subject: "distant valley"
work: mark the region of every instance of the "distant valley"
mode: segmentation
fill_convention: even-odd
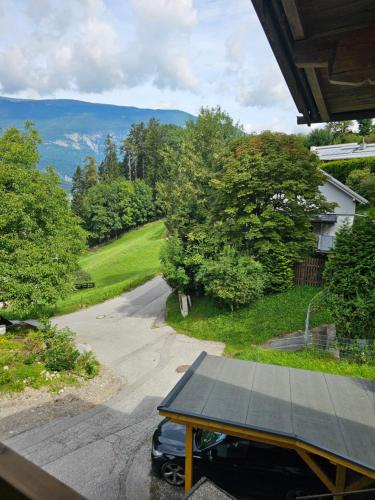
[[[61,177],[65,187],[69,187],[71,177],[76,167],[88,155],[95,156],[100,162],[102,158],[105,138],[109,132],[113,135],[115,141],[119,146],[133,122],[148,121],[151,117],[155,117],[163,124],[172,124],[183,126],[188,119],[194,119],[194,115],[178,110],[144,109],[133,107],[99,104],[73,100],[58,99],[40,100],[31,100],[0,97],[0,129],[4,130],[12,126],[22,127],[26,120],[32,120],[44,140],[39,149],[41,157],[40,168],[44,169],[48,165],[54,166]]]

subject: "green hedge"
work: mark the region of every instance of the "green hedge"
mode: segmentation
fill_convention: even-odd
[[[369,168],[372,173],[375,173],[375,157],[370,157],[366,158],[362,158],[342,160],[338,160],[327,162],[321,162],[321,168],[328,173],[340,181],[345,183],[349,175],[353,170]]]

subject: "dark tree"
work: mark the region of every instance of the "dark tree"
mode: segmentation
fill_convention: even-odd
[[[102,162],[99,167],[99,180],[105,182],[110,182],[116,179],[121,176],[119,161],[118,162],[117,151],[116,146],[111,135],[108,133],[105,143],[105,156]]]
[[[124,140],[121,149],[124,155],[121,166],[122,175],[129,180],[141,179],[145,179],[146,168],[145,147],[146,125],[141,121],[140,123],[133,123],[130,128],[128,135]]]
[[[87,156],[84,161],[83,172],[84,189],[86,191],[97,183],[98,179],[97,167],[97,163],[95,158],[91,156]]]
[[[85,192],[85,187],[84,176],[81,167],[78,165],[73,175],[72,182],[72,187],[71,191],[72,197],[71,205],[73,213],[80,216],[82,215],[83,200]]]

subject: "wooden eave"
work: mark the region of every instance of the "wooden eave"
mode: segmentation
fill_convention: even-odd
[[[314,123],[375,117],[375,2],[371,0],[289,0],[251,0],[297,107],[302,116],[298,117],[298,123]]]

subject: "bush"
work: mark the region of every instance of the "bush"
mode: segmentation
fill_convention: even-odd
[[[371,173],[375,173],[375,157],[371,157],[367,158],[362,158],[350,159],[338,160],[327,162],[321,163],[321,168],[325,171],[333,176],[341,182],[345,183],[348,177],[352,171],[357,170],[369,169]]]
[[[195,279],[202,284],[206,294],[211,296],[229,305],[232,309],[241,305],[250,303],[257,299],[262,295],[265,284],[266,278],[262,265],[250,257],[239,255],[232,247],[226,246],[216,260],[210,259],[203,260]]]
[[[347,179],[347,185],[354,190],[366,198],[373,204],[375,201],[375,173],[372,173],[368,167],[361,169],[353,170],[349,175]]]
[[[276,249],[274,248],[266,254],[260,257],[261,262],[267,274],[267,280],[265,286],[265,291],[269,293],[280,292],[286,291],[291,288],[293,281],[293,274],[292,265],[289,258],[285,254],[286,252],[281,249]]]
[[[71,370],[75,367],[76,362],[79,356],[79,352],[76,348],[73,340],[74,338],[74,333],[67,328],[59,330],[47,323],[42,331],[44,340],[47,348],[41,353],[40,358],[45,364],[47,368],[54,371]]]
[[[336,243],[329,255],[324,274],[325,282],[328,288],[328,304],[334,318],[339,336],[353,338],[375,338],[375,262],[374,253],[375,227],[373,211],[369,211],[366,217],[356,218],[353,227],[345,226],[336,234]]]
[[[78,358],[76,366],[78,370],[84,372],[88,378],[92,378],[96,376],[99,372],[99,363],[92,351],[87,351]]]
[[[183,265],[184,257],[184,250],[182,242],[178,238],[177,236],[170,236],[165,245],[162,247],[160,259],[161,258],[163,276],[170,286],[180,291],[186,291],[191,283],[191,281]]]

